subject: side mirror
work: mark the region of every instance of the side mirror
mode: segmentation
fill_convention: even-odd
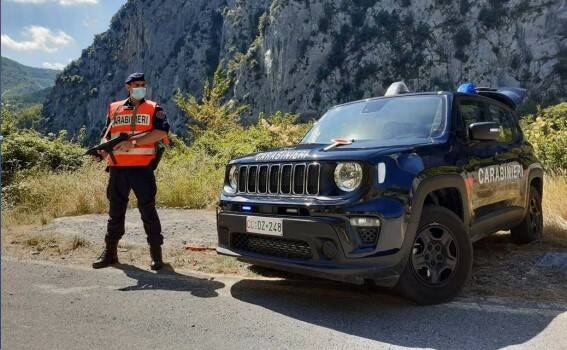
[[[469,129],[469,134],[472,140],[483,141],[495,141],[499,138],[501,133],[501,129],[499,124],[495,122],[479,122],[470,124]]]

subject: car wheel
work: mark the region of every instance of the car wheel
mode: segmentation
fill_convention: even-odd
[[[530,186],[528,209],[527,213],[523,221],[517,226],[511,229],[511,235],[514,242],[524,244],[541,239],[543,230],[543,222],[542,201],[540,193],[534,186]]]
[[[458,294],[470,276],[472,265],[472,245],[463,223],[460,218],[448,209],[438,206],[425,206],[423,211],[418,229],[414,240],[413,247],[403,272],[396,287],[401,294],[419,304],[436,304],[450,300]]]

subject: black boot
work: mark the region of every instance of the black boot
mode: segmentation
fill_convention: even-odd
[[[150,267],[153,270],[159,270],[161,269],[163,265],[162,256],[162,250],[160,245],[154,245],[150,246],[150,253],[152,261]]]
[[[92,265],[93,269],[98,269],[107,267],[111,265],[119,263],[117,253],[118,241],[114,241],[110,242],[107,242],[105,248],[100,256]]]

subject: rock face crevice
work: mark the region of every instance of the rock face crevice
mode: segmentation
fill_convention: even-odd
[[[95,140],[103,123],[108,102],[125,97],[123,80],[132,71],[145,71],[150,87],[148,96],[164,104],[175,131],[182,131],[188,120],[174,104],[172,97],[177,89],[196,95],[200,94],[204,82],[210,78],[219,62],[231,65],[236,80],[230,97],[251,105],[246,119],[254,119],[259,112],[288,111],[311,116],[318,115],[331,105],[356,99],[381,95],[391,82],[403,79],[413,91],[454,89],[462,81],[472,81],[481,86],[521,86],[529,89],[531,102],[547,104],[567,99],[567,0],[452,1],[444,0],[381,0],[205,0],[173,1],[130,0],[114,17],[108,31],[97,36],[91,46],[58,77],[55,87],[45,103],[44,112],[50,132],[66,128],[74,136],[83,125],[87,127],[89,140]]]

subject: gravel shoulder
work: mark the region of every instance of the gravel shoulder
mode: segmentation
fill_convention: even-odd
[[[180,247],[186,244],[209,247],[216,247],[216,221],[215,212],[210,210],[168,209],[158,209],[158,213],[162,226],[162,231],[165,239],[164,244],[168,247]],[[57,233],[67,235],[79,235],[87,240],[95,242],[104,240],[108,216],[104,214],[91,214],[81,216],[57,218],[48,224],[39,228],[37,232],[43,234]],[[146,244],[146,237],[138,209],[128,209],[126,216],[126,233],[122,240],[132,244]]]
[[[497,233],[474,244],[474,262],[471,280],[464,289],[462,296],[497,297],[524,300],[567,303],[567,247],[545,241],[526,245],[512,244],[509,233]],[[181,209],[160,209],[159,213],[162,223],[165,240],[165,260],[175,267],[204,273],[223,274],[257,278],[262,277],[290,278],[297,280],[309,280],[309,278],[256,267],[216,254],[216,224],[214,211]],[[3,230],[3,253],[9,256],[24,257],[34,260],[49,260],[53,262],[88,266],[100,252],[106,230],[106,215],[99,214],[55,219],[49,224],[37,227],[19,227]],[[146,268],[149,263],[149,256],[143,227],[136,209],[127,212],[126,234],[120,246],[119,255],[121,262]],[[564,257],[564,265],[546,266],[540,262],[551,254]]]

